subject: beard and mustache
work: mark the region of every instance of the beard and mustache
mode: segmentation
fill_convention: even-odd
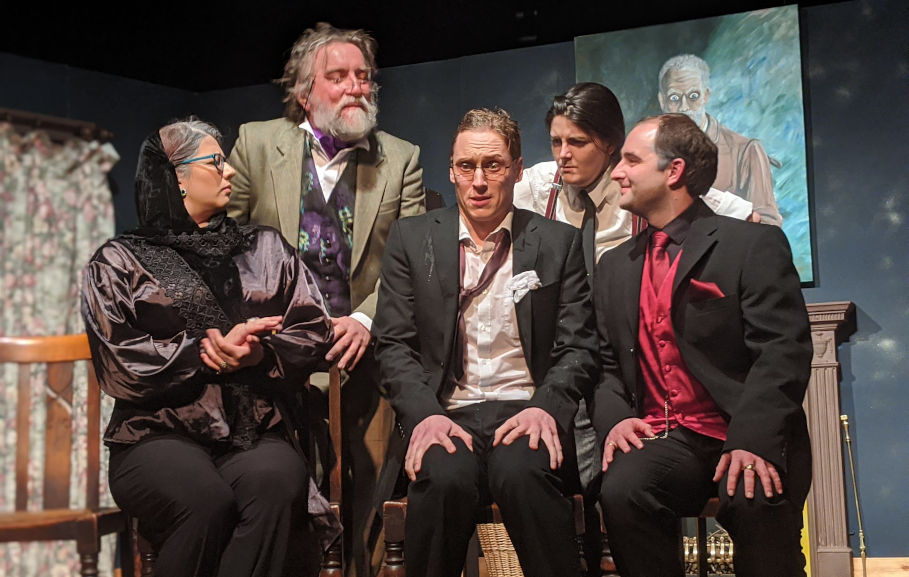
[[[678,112],[687,116],[700,128],[704,131],[706,124],[706,112],[703,108],[696,110],[682,110],[678,111]]]
[[[336,104],[312,100],[312,124],[325,134],[329,134],[343,141],[350,142],[362,139],[375,129],[377,122],[377,105],[365,97],[366,96],[346,96]],[[355,108],[345,108],[353,105]]]

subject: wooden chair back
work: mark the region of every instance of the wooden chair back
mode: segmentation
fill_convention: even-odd
[[[16,424],[15,511],[26,511],[28,500],[28,473],[31,450],[30,419],[36,408],[32,406],[32,384],[33,366],[46,364],[44,404],[46,419],[44,446],[44,466],[43,509],[70,508],[70,492],[73,419],[75,410],[73,403],[73,378],[75,362],[91,360],[86,334],[76,334],[50,337],[0,337],[0,363],[18,363]],[[85,497],[86,508],[97,508],[99,504],[100,452],[100,393],[93,367],[88,362],[87,419],[87,477]]]
[[[131,546],[125,515],[114,507],[100,508],[101,393],[91,363],[87,363],[88,383],[85,412],[87,442],[86,479],[83,509],[71,509],[71,484],[74,421],[78,412],[74,402],[74,371],[76,362],[90,360],[90,351],[86,334],[44,337],[0,337],[0,363],[18,364],[15,463],[15,512],[0,514],[0,542],[59,540],[76,540],[84,575],[95,575],[101,535],[117,532],[125,538],[120,548],[125,550],[121,561],[125,575],[132,575]],[[40,409],[32,404],[32,399],[39,396],[42,400],[47,417],[44,432],[43,495],[40,511],[29,511],[28,477],[31,451],[30,418]],[[33,395],[33,382],[37,364],[46,366],[46,376],[40,380],[41,394]]]

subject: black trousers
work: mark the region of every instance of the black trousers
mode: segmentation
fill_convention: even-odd
[[[130,447],[112,450],[109,472],[111,490],[118,507],[139,519],[140,531],[158,550],[156,574],[171,577],[280,577],[283,568],[294,505],[305,501],[308,487],[305,463],[289,443],[276,436],[263,436],[249,450],[217,453],[182,436],[171,435],[147,438]]]
[[[680,517],[697,516],[709,498],[718,495],[721,505],[716,519],[729,533],[734,542],[734,564],[737,577],[804,577],[804,559],[800,546],[802,511],[810,483],[811,460],[807,437],[803,446],[790,446],[787,474],[780,472],[785,493],[767,499],[759,482],[755,484],[755,496],[750,500],[744,496],[743,481],[740,476],[735,496],[728,497],[725,476],[718,484],[711,481],[724,443],[679,427],[670,432],[668,438],[646,441],[643,450],[632,449],[628,454],[618,452],[604,475],[600,495],[608,538],[619,573],[624,577],[684,577]]]
[[[449,417],[473,436],[473,453],[458,439],[453,439],[458,450],[452,455],[436,444],[425,453],[421,470],[408,488],[408,512],[405,530],[405,557],[408,575],[424,577],[455,577],[460,575],[464,564],[468,542],[474,530],[476,507],[492,500],[497,503],[525,574],[529,577],[561,577],[578,575],[580,570],[574,536],[571,501],[562,494],[562,478],[549,468],[549,452],[541,442],[539,450],[530,450],[526,435],[510,445],[491,446],[495,429],[526,406],[526,402],[485,402],[449,412]]]

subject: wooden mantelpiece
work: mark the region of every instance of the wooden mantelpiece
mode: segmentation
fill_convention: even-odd
[[[807,415],[813,455],[813,483],[808,499],[809,538],[812,577],[852,577],[852,551],[849,545],[846,521],[845,490],[841,434],[839,385],[840,379],[840,365],[836,347],[856,331],[855,306],[851,301],[807,304],[814,348],[811,377],[804,404]]]

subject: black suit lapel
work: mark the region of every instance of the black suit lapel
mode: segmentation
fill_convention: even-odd
[[[512,223],[513,247],[513,276],[525,271],[536,270],[537,259],[540,246],[540,238],[536,226],[530,224],[530,214],[516,209]],[[532,326],[533,312],[533,297],[528,294],[515,305],[519,334],[528,367],[533,368],[532,356],[533,336]]]
[[[618,279],[617,284],[625,289],[621,297],[622,309],[627,323],[629,332],[633,337],[636,344],[638,335],[640,301],[641,281],[649,236],[645,231],[636,236],[635,242],[628,249],[627,258],[620,260],[622,270],[615,271],[614,277]]]
[[[434,313],[439,315],[440,327],[445,341],[438,344],[443,352],[446,364],[450,364],[457,330],[458,300],[460,285],[459,254],[459,243],[458,239],[459,223],[457,206],[443,210],[435,211],[432,215],[431,229],[428,234],[425,259],[432,261],[426,264],[426,274],[430,277],[436,275],[438,286],[437,300],[430,300]],[[443,390],[449,385],[443,374],[442,381],[443,395],[448,393]]]
[[[431,267],[437,270],[442,297],[454,297],[456,302],[460,287],[459,253],[458,240],[458,211],[456,206],[435,212],[434,226],[430,232],[427,250],[427,257],[432,259]],[[427,274],[433,274],[430,269]]]
[[[708,252],[717,241],[715,233],[717,229],[715,214],[702,202],[703,207],[699,208],[697,216],[690,228],[681,253],[673,284],[673,297],[683,279],[688,276],[694,267]]]

